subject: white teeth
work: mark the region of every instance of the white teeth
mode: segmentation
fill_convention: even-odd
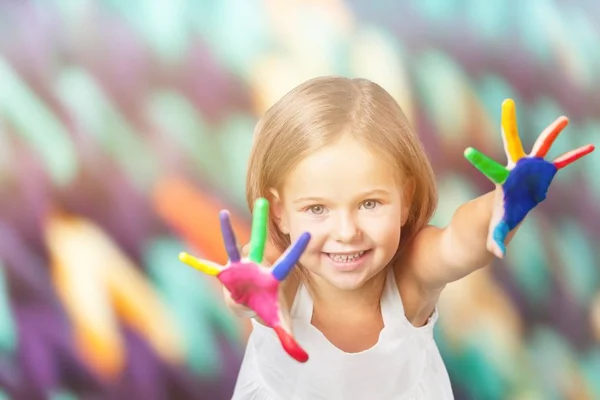
[[[352,254],[342,254],[344,255],[339,254],[329,253],[329,257],[333,260],[337,262],[347,262],[355,260],[361,256],[364,252],[365,251],[360,251],[360,252]]]

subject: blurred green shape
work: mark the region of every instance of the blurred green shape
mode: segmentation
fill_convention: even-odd
[[[75,122],[83,132],[92,136],[98,141],[106,152],[116,159],[119,165],[140,189],[147,188],[152,184],[160,166],[155,156],[144,141],[142,133],[135,130],[103,91],[93,76],[82,68],[73,67],[64,69],[56,84],[56,92],[58,96],[72,114]]]
[[[530,214],[520,228],[517,234],[508,247],[506,255],[506,262],[515,279],[522,291],[533,304],[537,307],[541,307],[547,302],[547,298],[551,295],[551,276],[548,266],[549,261],[545,244],[542,240],[543,233],[538,221],[538,217],[535,212]]]
[[[95,3],[93,0],[63,0],[51,3],[51,7],[59,10],[63,27],[68,27],[70,33],[75,33],[82,29],[82,24],[90,21],[90,17],[93,16]]]
[[[475,91],[483,106],[497,130],[498,147],[502,146],[502,142],[500,134],[501,118],[501,104],[505,99],[510,98],[514,100],[516,105],[517,117],[520,130],[523,126],[524,120],[527,114],[521,111],[525,105],[519,99],[513,87],[503,78],[493,74],[487,74],[482,76],[478,81],[474,83]]]
[[[335,69],[340,75],[369,79],[383,86],[399,103],[401,107],[406,108],[405,113],[410,113],[415,105],[412,93],[412,82],[407,69],[411,60],[404,46],[392,32],[380,26],[374,25],[360,25],[355,28],[351,37],[340,41],[335,47],[337,51],[330,51],[335,65]],[[410,119],[412,115],[407,115]]]
[[[417,90],[429,117],[434,123],[439,137],[444,136],[446,140],[452,140],[466,134],[471,111],[466,105],[467,97],[473,89],[471,83],[466,76],[463,69],[451,57],[440,50],[430,50],[414,60],[411,69],[413,71]]]
[[[189,45],[191,45],[189,3],[187,0],[153,0],[149,2],[143,2],[136,12],[137,16],[135,24],[138,30],[144,34],[147,40],[152,46],[162,59],[173,63],[184,59]]]
[[[137,31],[138,35],[158,56],[161,61],[165,61],[171,64],[176,64],[183,61],[193,38],[190,31],[192,14],[191,10],[194,2],[187,0],[176,0],[130,1],[104,0],[104,6],[110,11],[115,12],[125,19],[128,25]]]
[[[504,42],[506,35],[510,30],[516,28],[512,18],[512,7],[508,6],[505,2],[488,2],[477,0],[467,0],[461,10],[466,16],[469,26],[473,31],[473,35],[482,40],[493,42]]]
[[[64,186],[69,184],[77,173],[78,163],[74,145],[67,130],[60,121],[44,103],[18,75],[8,63],[0,57],[0,118],[4,118],[15,127],[16,132],[25,138],[38,154],[54,183],[59,186]]]
[[[193,28],[208,45],[224,67],[235,74],[248,79],[254,72],[254,66],[260,57],[272,50],[276,50],[277,39],[270,30],[271,21],[269,21],[268,13],[262,1],[254,0],[239,1],[235,0],[222,0],[206,2],[191,2],[188,12],[193,21]],[[310,25],[305,25],[306,31],[301,33],[303,35],[308,33]],[[319,16],[315,12],[311,17]]]
[[[459,15],[459,12],[464,5],[464,1],[460,0],[417,0],[412,2],[412,6],[420,12],[423,16],[429,20],[428,22],[443,23],[447,23],[447,25],[443,26],[448,28],[453,25],[453,19]]]
[[[231,114],[217,126],[209,126],[198,111],[186,98],[175,92],[165,90],[157,92],[149,99],[146,110],[148,117],[164,136],[164,140],[171,140],[179,150],[183,152],[190,158],[205,182],[211,186],[216,187],[234,199],[237,205],[245,208],[245,182],[247,163],[252,141],[252,133],[256,123],[256,119],[246,114]]]
[[[505,380],[496,367],[489,361],[486,353],[492,344],[490,342],[482,348],[477,342],[469,341],[465,342],[460,352],[458,353],[454,364],[457,381],[463,385],[475,399],[502,400],[507,389]]]
[[[475,399],[542,398],[538,395],[539,390],[531,380],[532,374],[525,354],[510,341],[503,341],[503,335],[495,331],[496,324],[490,324],[485,319],[493,316],[483,316],[478,327],[474,327],[466,334],[451,340],[446,336],[441,324],[437,325],[434,332],[435,339],[453,384],[465,389]],[[442,313],[440,321],[445,317]]]
[[[172,142],[178,151],[186,155],[200,171],[203,180],[209,185],[218,187],[224,186],[222,172],[225,168],[226,161],[224,151],[221,147],[221,143],[218,136],[204,120],[196,108],[182,95],[173,91],[161,90],[153,93],[148,99],[146,106],[146,114],[151,122],[163,136],[163,140]]]
[[[162,59],[171,62],[181,61],[187,50],[199,39],[206,42],[224,65],[238,74],[247,74],[251,72],[249,66],[268,45],[269,36],[264,30],[268,25],[261,3],[255,0],[241,1],[231,1],[227,0],[204,2],[206,1],[181,0],[135,1],[125,2],[113,0],[104,2],[113,10],[123,16],[137,31],[140,35]]]
[[[1,388],[0,391],[0,400],[10,400],[10,398],[7,393],[5,393]]]
[[[563,27],[563,19],[557,6],[550,0],[531,0],[524,2],[520,2],[518,12],[514,12],[512,16],[515,23],[512,33],[520,39],[518,45],[525,48],[527,54],[532,58],[537,57],[538,66],[549,61],[555,65],[553,57],[559,54],[561,50],[556,48],[555,44],[560,45],[564,43],[564,34],[569,34]]]
[[[600,398],[600,343],[595,343],[593,348],[587,350],[580,360],[580,367],[582,371],[582,374],[586,382],[595,398]]]
[[[17,333],[10,305],[10,299],[5,272],[5,268],[0,260],[0,354],[5,353],[11,354],[16,350],[17,344]]]
[[[150,278],[154,283],[161,297],[174,316],[176,324],[182,334],[190,367],[197,373],[206,376],[214,376],[220,372],[222,359],[219,349],[219,339],[224,336],[229,345],[233,345],[241,349],[241,334],[239,326],[230,310],[225,306],[221,292],[207,282],[210,278],[202,275],[193,269],[181,264],[178,260],[178,254],[185,246],[177,240],[170,238],[160,238],[152,241],[145,252],[145,263]]]
[[[190,28],[190,21],[191,15],[189,11],[191,2],[184,0],[154,0],[150,2],[138,2],[139,6],[130,15],[135,16],[134,23],[137,29],[144,35],[148,42],[154,49],[162,59],[174,63],[185,58],[188,47],[192,42],[192,38]]]
[[[217,128],[217,136],[221,144],[225,157],[224,169],[220,171],[220,179],[228,184],[223,189],[225,193],[232,197],[237,205],[247,210],[246,195],[245,191],[246,185],[246,174],[256,120],[255,118],[247,114],[241,113],[234,113]]]
[[[600,48],[598,44],[600,41],[600,35],[595,25],[597,25],[597,18],[588,12],[587,7],[579,2],[574,2],[561,5],[563,17],[568,25],[568,31],[569,45],[573,50],[571,54],[571,68],[569,68],[570,76],[577,84],[584,91],[597,84],[597,71],[600,70]]]
[[[562,336],[549,327],[539,325],[532,328],[529,337],[526,338],[525,350],[527,351],[530,362],[530,366],[536,386],[542,391],[543,399],[554,400],[564,399],[566,394],[562,391],[571,381],[570,369],[575,365],[573,348],[568,344]]]
[[[445,226],[450,223],[452,217],[460,205],[475,198],[480,194],[468,179],[461,175],[454,172],[446,172],[438,178],[438,187],[439,197],[444,201],[440,201],[431,220],[431,224],[438,226]],[[493,187],[490,183],[490,191]]]
[[[49,396],[49,400],[76,400],[79,398],[72,393],[67,391],[59,391],[53,393]]]
[[[558,276],[559,280],[568,287],[570,295],[575,299],[582,308],[588,307],[591,303],[600,286],[600,276],[597,266],[595,253],[597,244],[592,245],[591,241],[578,225],[576,221],[570,220],[561,222],[557,229],[555,236],[555,245],[560,257]]]
[[[591,188],[597,204],[600,199],[600,179],[598,179],[598,171],[600,171],[600,157],[597,153],[600,149],[596,149],[594,153],[579,160],[573,165],[569,166],[569,168],[574,168],[581,172],[585,178],[585,184]],[[598,136],[600,132],[600,121],[596,119],[586,121],[582,126],[579,132],[581,136],[577,136],[576,140],[579,146],[583,144],[592,143],[598,145],[599,143]]]

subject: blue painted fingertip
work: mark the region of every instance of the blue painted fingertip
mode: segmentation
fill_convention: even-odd
[[[284,280],[291,271],[298,261],[305,250],[311,238],[310,234],[306,232],[301,235],[295,243],[291,246],[283,257],[274,267],[272,271],[273,277],[280,282]]]
[[[496,243],[499,247],[502,253],[504,255],[506,251],[505,242],[506,238],[509,232],[509,226],[505,221],[501,221],[494,229],[493,234],[493,238]]]

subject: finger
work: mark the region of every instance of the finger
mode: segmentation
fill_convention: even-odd
[[[491,243],[492,247],[492,251],[497,258],[503,258],[506,251],[506,245],[505,245],[509,230],[508,224],[504,221],[500,221],[494,228],[492,234],[493,243]]]
[[[510,164],[514,164],[525,155],[519,135],[516,117],[515,102],[511,99],[507,99],[502,103],[501,124],[502,135],[506,154]]]
[[[556,158],[553,163],[557,169],[561,169],[567,166],[595,150],[595,146],[590,144],[589,145],[583,146],[579,148],[566,153]]]
[[[283,255],[281,259],[276,264],[272,271],[274,278],[280,282],[284,280],[296,264],[305,250],[312,236],[308,232],[304,232],[298,239]]]
[[[217,264],[207,260],[201,260],[194,257],[182,251],[179,256],[180,261],[202,272],[212,276],[217,276],[221,272],[222,268],[221,266]]]
[[[568,125],[569,121],[567,117],[562,116],[558,118],[542,132],[536,141],[533,148],[531,152],[532,156],[544,158],[547,154],[553,143],[564,128]]]
[[[465,150],[464,155],[467,160],[494,183],[501,184],[505,182],[510,172],[503,166],[494,160],[488,157],[474,148],[470,147]]]
[[[494,196],[494,204],[490,221],[486,243],[486,248],[495,256],[499,258],[503,258],[504,250],[500,245],[504,246],[505,241],[501,240],[497,241],[496,239],[501,239],[498,234],[500,232],[496,230],[500,223],[505,220],[506,212],[504,196],[505,198],[505,192],[501,187],[497,187]]]
[[[291,334],[286,331],[282,326],[278,325],[278,326],[273,327],[285,351],[293,358],[298,361],[302,363],[306,362],[308,359],[308,354],[300,347]]]
[[[230,219],[230,213],[226,210],[222,210],[219,215],[220,219],[221,229],[224,243],[227,254],[231,262],[237,263],[241,259],[239,250],[235,235]]]
[[[269,240],[267,240],[265,246],[263,258],[261,265],[266,266],[271,266],[275,264],[278,259],[282,256],[282,252]],[[244,245],[241,251],[241,255],[245,258],[249,256],[250,247],[250,243]]]
[[[258,264],[262,262],[264,254],[265,245],[267,234],[267,230],[269,206],[268,201],[263,198],[258,198],[255,203],[253,213],[253,217],[251,234],[249,259],[253,262]]]

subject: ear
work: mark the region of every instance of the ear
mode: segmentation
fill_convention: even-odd
[[[272,188],[269,191],[269,200],[271,211],[272,217],[274,221],[282,233],[287,234],[290,232],[285,221],[284,214],[284,210],[282,198],[278,191]]]
[[[402,201],[401,222],[403,227],[405,225],[410,215],[410,210],[411,210],[416,188],[416,183],[414,178],[409,178],[403,186],[402,193]]]

